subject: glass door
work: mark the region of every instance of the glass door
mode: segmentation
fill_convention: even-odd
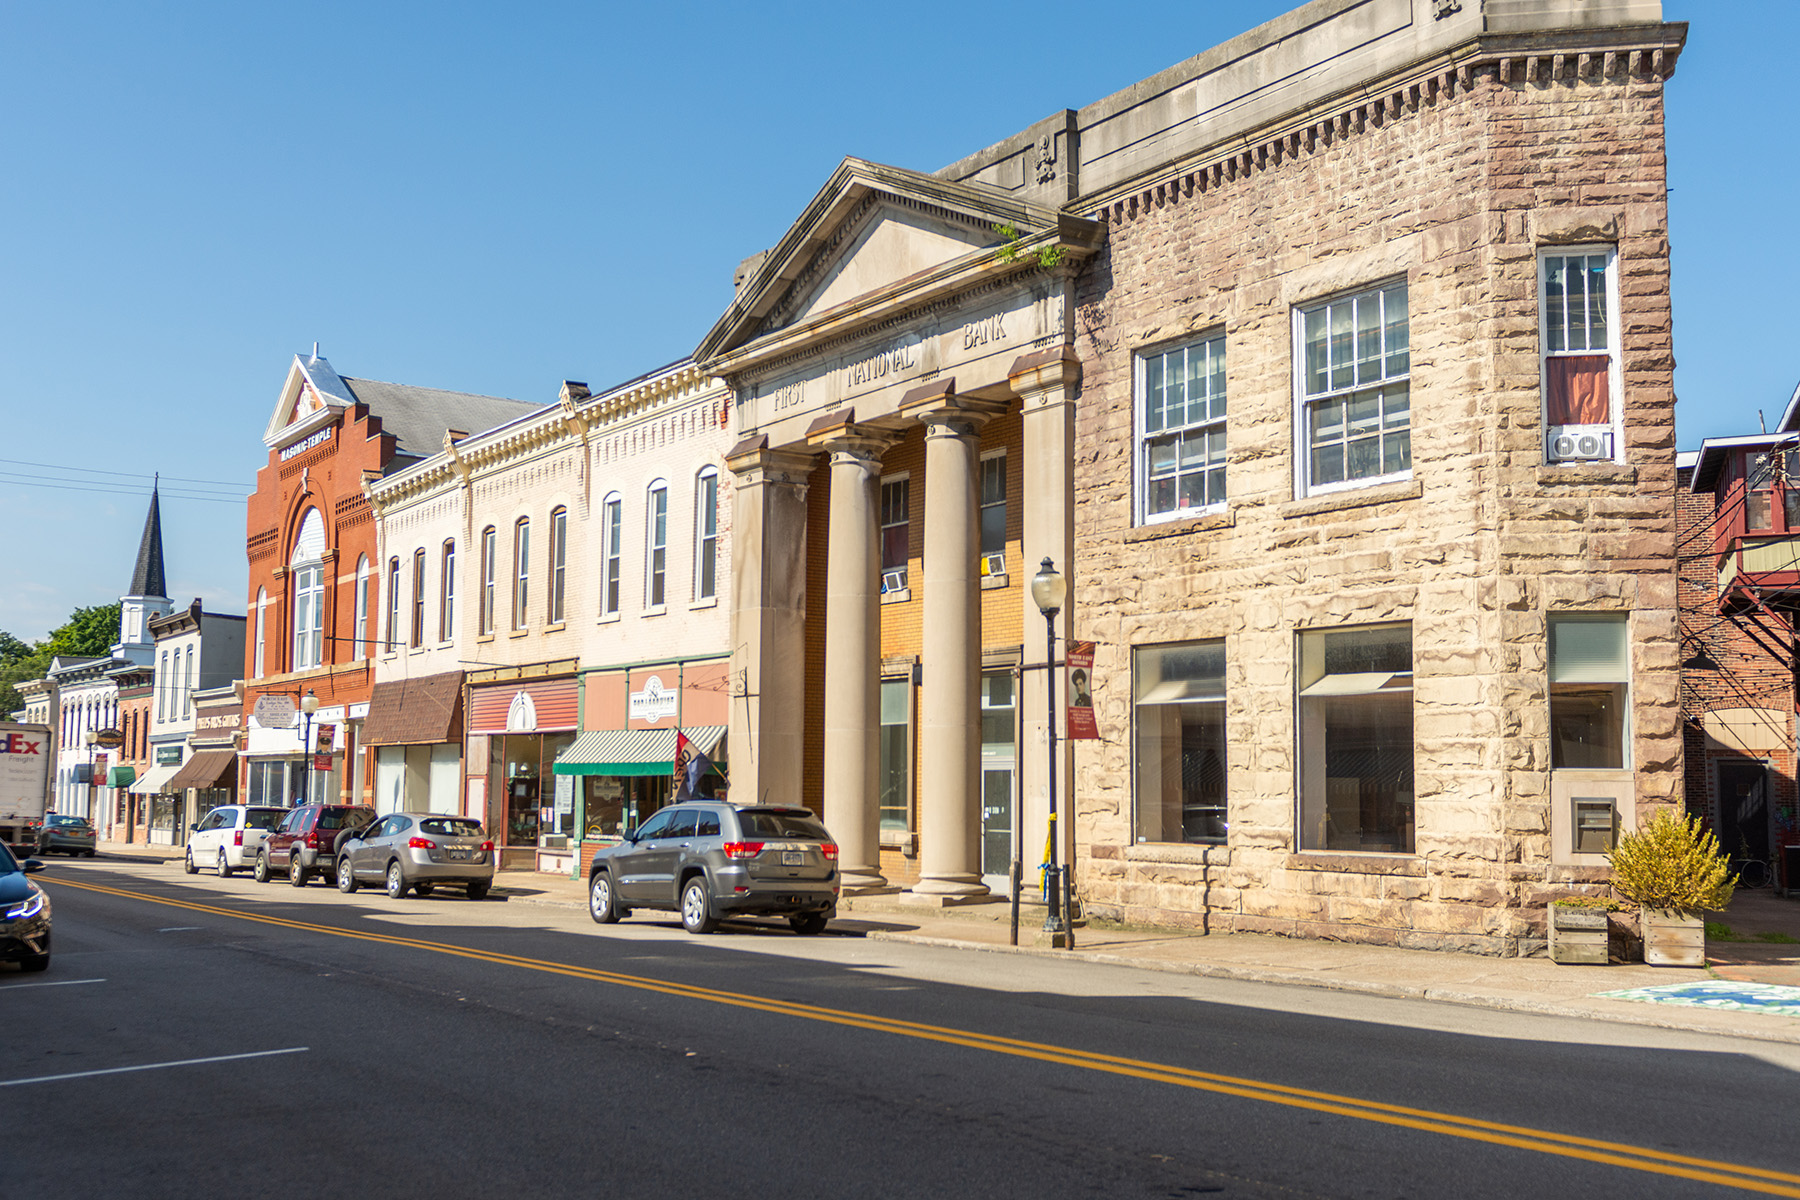
[[[981,682],[981,850],[983,882],[996,894],[1011,896],[1011,866],[1013,859],[1016,779],[1015,758],[1015,700],[1014,677],[1011,669],[984,671]]]

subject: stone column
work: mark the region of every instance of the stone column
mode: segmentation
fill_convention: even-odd
[[[1021,690],[1022,740],[1019,749],[1021,812],[1018,816],[1024,837],[1027,894],[1035,895],[1035,864],[1043,852],[1048,812],[1045,643],[1045,619],[1030,596],[1029,581],[1047,556],[1069,583],[1068,596],[1056,622],[1059,658],[1072,631],[1079,598],[1079,578],[1074,559],[1073,507],[1074,411],[1082,367],[1072,347],[1060,347],[1020,357],[1009,369],[1009,383],[1022,400],[1023,449],[1021,570],[1025,585],[1021,590],[1024,665]],[[1069,864],[1076,839],[1072,744],[1063,738],[1058,744],[1058,862]],[[1065,707],[1064,678],[1058,677],[1058,708]]]
[[[727,455],[727,466],[734,472],[731,589],[732,613],[731,712],[731,798],[738,803],[798,803],[801,799],[805,701],[806,532],[807,528],[806,487],[813,460],[809,454],[768,450],[763,435],[742,442]]]
[[[923,569],[920,824],[921,878],[912,891],[943,903],[988,895],[979,870],[980,792],[979,788],[981,631],[978,564],[978,431],[996,407],[946,393],[915,399],[905,410],[925,422],[925,525]]]
[[[879,557],[877,507],[881,455],[893,438],[846,423],[819,441],[830,453],[830,477],[825,634],[824,792],[828,809],[824,815],[839,844],[843,888],[848,892],[878,890],[887,884],[880,871],[878,755],[880,677]]]

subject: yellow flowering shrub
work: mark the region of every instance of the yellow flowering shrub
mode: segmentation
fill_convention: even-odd
[[[1622,836],[1609,858],[1613,871],[1613,886],[1621,896],[1640,907],[1686,911],[1724,909],[1729,902],[1737,883],[1713,833],[1702,831],[1699,817],[1684,819],[1665,809],[1646,827]]]

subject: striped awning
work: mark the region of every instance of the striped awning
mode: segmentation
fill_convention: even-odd
[[[592,731],[583,733],[556,758],[553,773],[565,775],[640,776],[672,775],[676,742],[674,729]],[[726,732],[726,726],[698,726],[681,730],[700,753],[710,755]]]

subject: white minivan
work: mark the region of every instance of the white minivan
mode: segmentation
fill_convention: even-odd
[[[276,807],[240,805],[225,805],[212,810],[198,823],[191,827],[184,863],[185,873],[194,874],[203,866],[213,867],[220,878],[227,878],[234,870],[251,868],[268,833],[277,827],[288,810]]]

